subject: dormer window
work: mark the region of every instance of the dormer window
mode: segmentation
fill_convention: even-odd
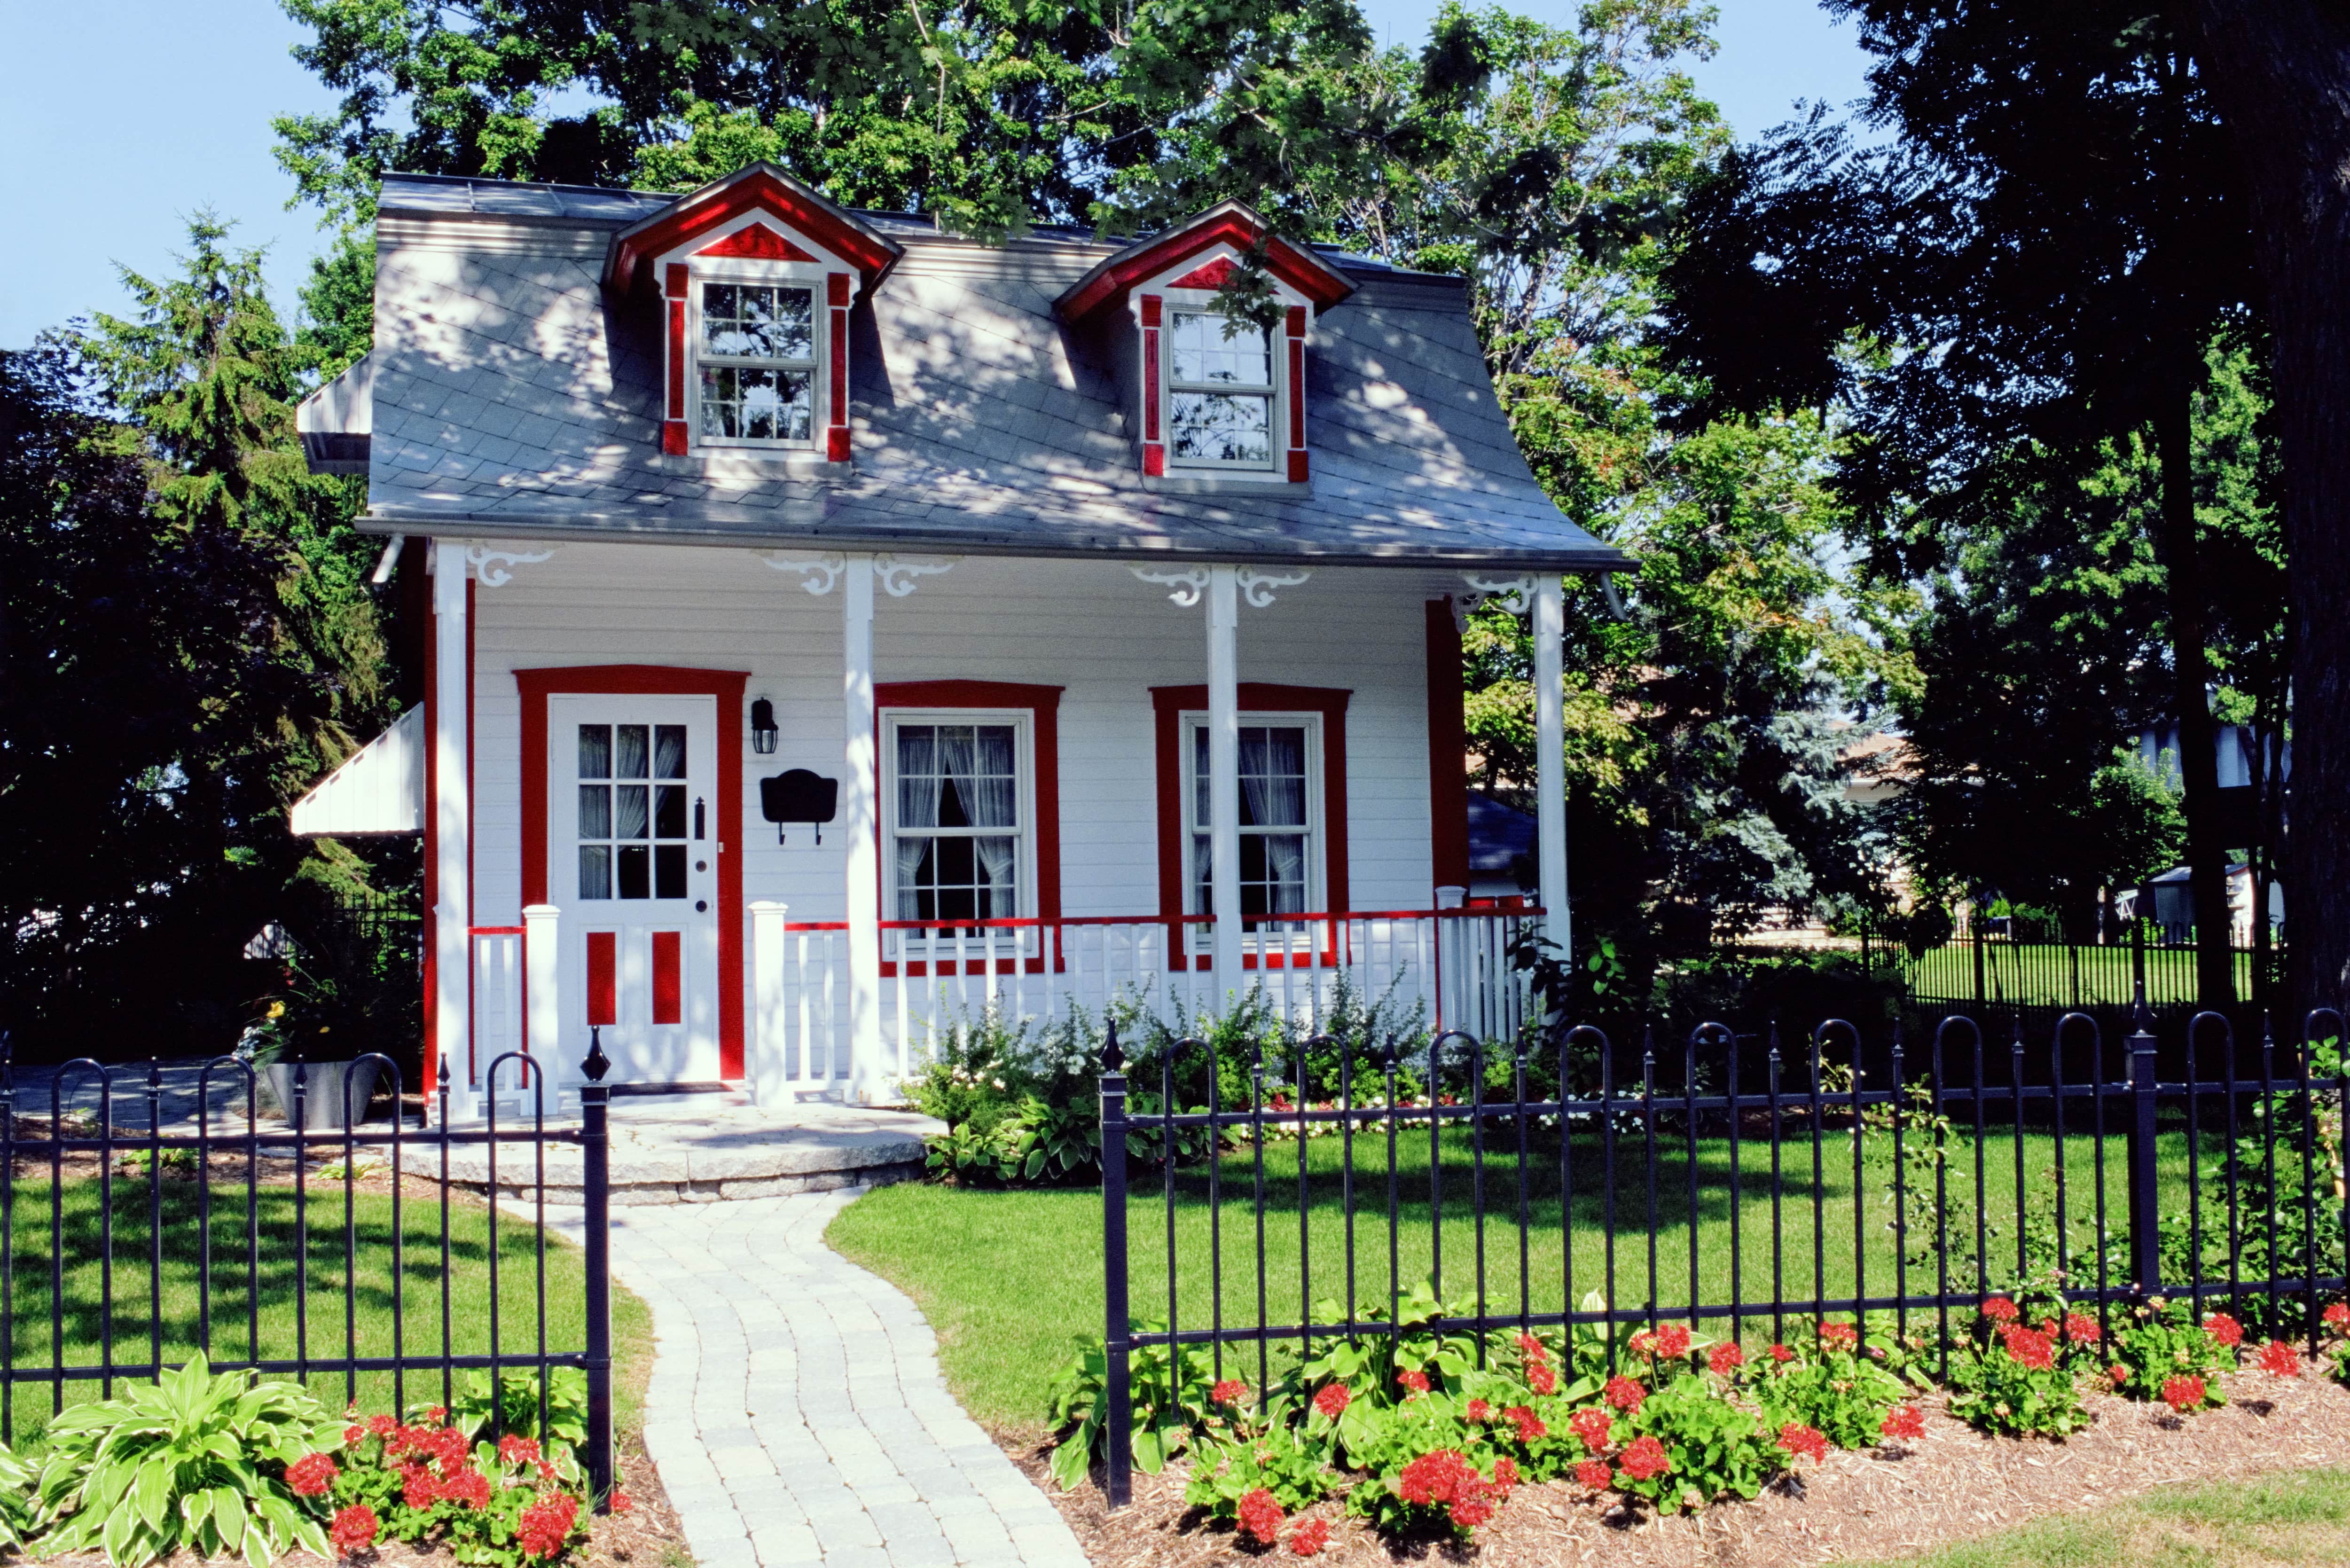
[[[1171,461],[1183,467],[1270,469],[1274,462],[1275,360],[1272,335],[1260,327],[1206,311],[1170,308],[1169,434]]]
[[[698,429],[702,442],[812,446],[816,422],[817,316],[813,287],[704,281],[700,285],[697,369]]]

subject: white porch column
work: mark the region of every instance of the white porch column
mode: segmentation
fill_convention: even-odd
[[[524,1046],[548,1076],[547,1105],[551,1114],[556,1109],[556,1087],[581,1080],[580,1063],[586,1055],[584,1041],[575,1052],[562,1038],[559,981],[559,909],[548,904],[532,904],[522,909],[525,929],[524,973],[526,994]]]
[[[448,1069],[452,1091],[448,1109],[452,1121],[473,1121],[479,1114],[471,1075],[470,1025],[472,963],[467,746],[468,721],[467,550],[463,541],[435,540],[432,550],[435,670],[433,752],[436,901],[434,914],[436,1049]],[[428,1098],[438,1085],[427,1085]]]
[[[789,1091],[784,1070],[786,1024],[784,974],[787,904],[768,899],[751,902],[754,1014],[748,1075],[755,1105],[769,1106],[788,1103]]]
[[[1237,568],[1231,566],[1211,566],[1207,591],[1209,784],[1211,913],[1214,918],[1214,981],[1218,1012],[1225,1012],[1246,986],[1242,948],[1238,819],[1239,815],[1237,668],[1236,632],[1238,618]],[[1178,764],[1189,768],[1192,760],[1184,757]]]
[[[877,770],[872,648],[875,562],[871,555],[849,555],[842,566],[846,788],[841,824],[845,840],[846,914],[849,977],[850,1080],[846,1092],[853,1102],[879,1099],[882,1085]]]
[[[1562,579],[1556,572],[1544,572],[1536,576],[1533,618],[1537,730],[1537,867],[1548,940],[1557,946],[1562,962],[1571,955],[1571,926],[1568,904],[1565,811],[1564,768],[1563,667],[1564,609]]]

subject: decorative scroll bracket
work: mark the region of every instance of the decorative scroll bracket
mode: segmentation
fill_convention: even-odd
[[[1534,605],[1538,580],[1532,575],[1511,577],[1490,577],[1476,574],[1463,573],[1463,577],[1480,600],[1490,599],[1497,601],[1514,614],[1527,614]]]
[[[770,568],[783,572],[797,572],[803,574],[802,587],[813,596],[823,597],[832,591],[846,566],[846,557],[837,552],[809,559],[794,559],[767,556],[761,557]]]
[[[1129,568],[1139,580],[1148,583],[1172,587],[1168,597],[1178,607],[1188,608],[1199,605],[1210,580],[1209,569],[1202,566],[1167,571],[1134,566]]]
[[[874,558],[874,569],[882,586],[892,597],[906,597],[915,591],[918,576],[944,574],[959,563],[960,557],[948,557],[934,561],[902,560],[893,556],[877,555]]]
[[[1237,569],[1236,585],[1248,604],[1255,607],[1269,607],[1274,601],[1275,589],[1301,585],[1310,579],[1311,572],[1303,568],[1290,573],[1268,571],[1244,566]]]
[[[545,562],[555,553],[552,549],[531,551],[509,550],[470,542],[465,545],[465,559],[482,587],[499,587],[511,580],[512,575],[509,566]]]

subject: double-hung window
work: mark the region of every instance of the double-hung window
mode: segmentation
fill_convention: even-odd
[[[1019,918],[1033,902],[1028,884],[1033,877],[1024,726],[1016,719],[991,717],[939,719],[891,715],[888,727],[887,849],[884,869],[889,919],[940,924]]]
[[[1169,406],[1170,456],[1176,464],[1198,467],[1268,469],[1274,466],[1275,438],[1275,360],[1273,339],[1264,328],[1203,310],[1170,308]]]
[[[696,360],[700,437],[703,442],[813,445],[816,425],[817,314],[813,287],[795,285],[702,281]]]
[[[1259,918],[1312,911],[1320,877],[1316,817],[1318,732],[1311,720],[1243,723],[1239,730],[1239,883],[1244,931]],[[1190,914],[1213,913],[1211,828],[1210,734],[1205,723],[1195,722],[1189,727],[1191,761],[1188,782]]]

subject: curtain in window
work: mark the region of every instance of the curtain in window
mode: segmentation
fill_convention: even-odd
[[[1245,822],[1255,826],[1303,826],[1306,824],[1302,732],[1294,728],[1243,729],[1240,740],[1240,769]],[[1274,908],[1303,908],[1295,902],[1305,881],[1305,841],[1303,834],[1271,833],[1261,836]]]
[[[957,742],[967,753],[956,772],[961,775],[965,803],[974,826],[1011,828],[1016,825],[1016,797],[1012,731],[1003,726],[983,726],[972,732],[959,732]],[[1008,836],[980,836],[975,844],[981,869],[990,885],[990,907],[999,918],[1014,917],[1014,840]]]
[[[899,810],[895,870],[899,901],[898,919],[920,919],[917,874],[932,840],[908,831],[937,826],[941,786],[935,765],[935,731],[910,726],[898,732]]]

